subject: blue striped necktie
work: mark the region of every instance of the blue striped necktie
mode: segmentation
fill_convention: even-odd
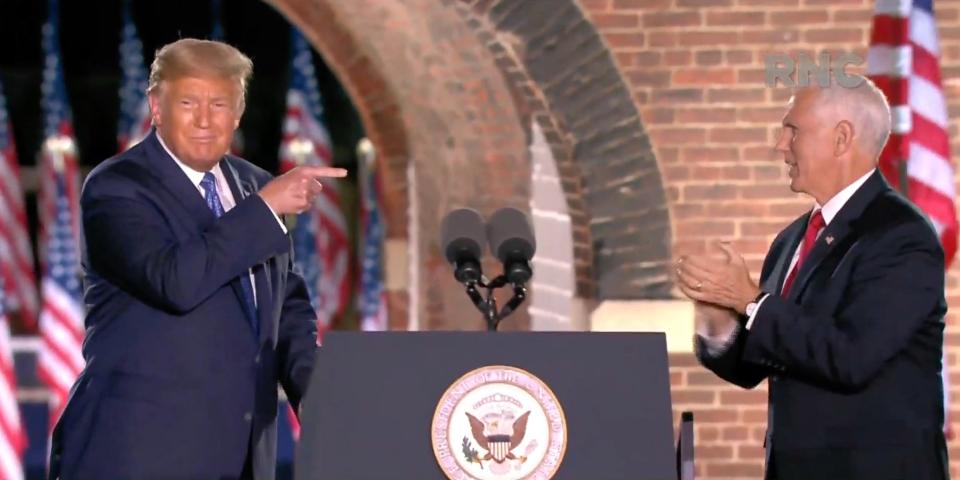
[[[218,218],[224,214],[224,208],[222,204],[216,188],[216,180],[212,172],[206,172],[200,183],[201,187],[204,191],[207,205],[214,214]],[[249,274],[245,273],[239,276],[243,293],[245,310],[252,327],[255,334],[259,335],[257,312],[254,294]]]

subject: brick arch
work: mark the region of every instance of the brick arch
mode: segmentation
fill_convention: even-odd
[[[628,87],[617,67],[610,49],[576,0],[457,0],[461,14],[489,47],[527,114],[536,119],[547,137],[562,178],[573,229],[578,294],[584,298],[613,299],[643,299],[670,298],[671,226],[667,195],[654,151]]]
[[[407,245],[399,251],[409,265],[411,289],[391,291],[390,318],[391,328],[444,329],[479,329],[483,324],[440,255],[439,224],[446,211],[467,205],[487,214],[504,205],[528,209],[530,166],[525,150],[526,136],[509,90],[489,51],[454,12],[432,0],[267,0],[305,34],[339,78],[359,112],[370,139],[377,149],[381,166],[388,240],[393,245]],[[517,312],[506,328],[525,329],[530,324],[526,312]]]

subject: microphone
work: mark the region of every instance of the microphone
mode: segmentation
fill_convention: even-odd
[[[484,239],[484,219],[479,213],[471,209],[463,208],[452,211],[444,217],[441,226],[441,244],[446,260],[454,266],[454,275],[457,281],[466,284],[480,281],[482,277],[480,261]]]
[[[529,264],[536,250],[536,243],[532,228],[525,214],[520,210],[507,207],[495,212],[487,226],[487,235],[491,251],[504,265],[504,275],[509,282],[518,285],[525,284],[532,276],[532,270]]]

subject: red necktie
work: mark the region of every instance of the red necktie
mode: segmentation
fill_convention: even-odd
[[[802,264],[813,248],[819,233],[825,227],[825,222],[819,208],[811,216],[805,233],[798,260],[796,264],[789,274],[784,283],[781,296],[787,297],[793,282]]]

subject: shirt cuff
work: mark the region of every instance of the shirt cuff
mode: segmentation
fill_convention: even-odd
[[[274,216],[282,230],[284,234],[287,234],[288,232],[287,228],[284,223],[282,219],[276,214],[272,208],[268,203],[264,202],[267,206],[270,211]]]
[[[740,329],[738,324],[734,324],[733,328],[726,332],[711,334],[704,330],[698,327],[697,334],[703,341],[708,356],[718,356],[724,353],[734,342]]]
[[[768,298],[770,294],[766,294],[757,302],[757,306],[749,317],[744,327],[749,331],[764,301]]]

